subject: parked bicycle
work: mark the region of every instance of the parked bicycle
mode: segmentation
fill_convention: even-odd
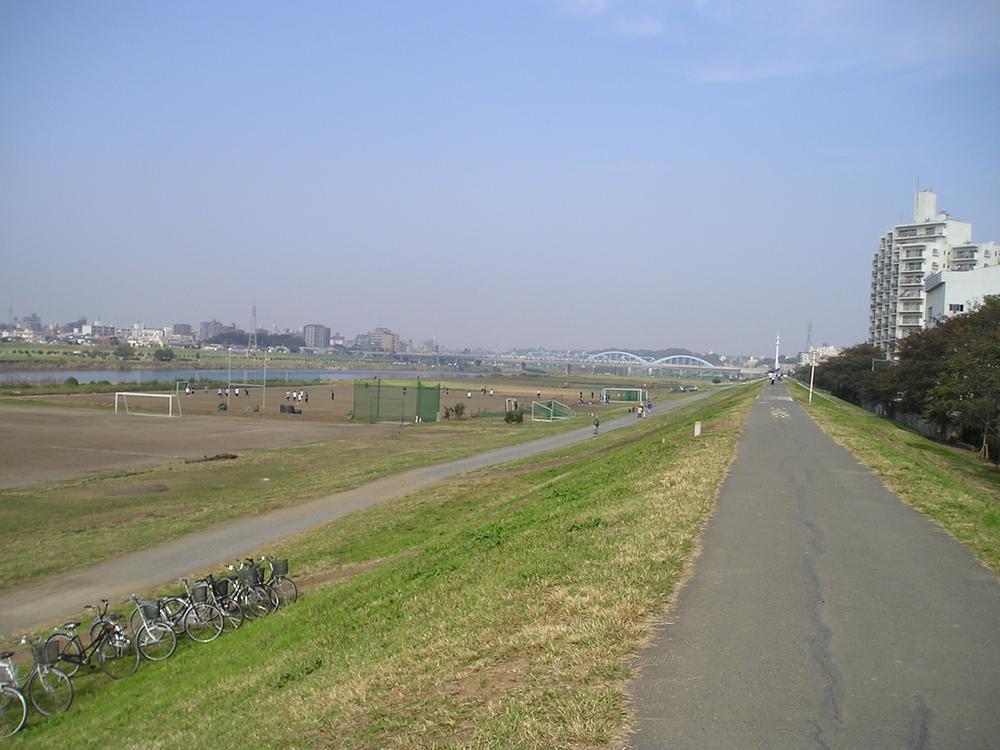
[[[215,640],[224,630],[224,614],[216,605],[209,602],[209,587],[205,584],[197,584],[193,587],[189,586],[188,578],[180,578],[186,593],[166,599],[163,603],[163,610],[168,612],[175,632],[180,628],[194,641],[205,643]]]
[[[103,671],[113,679],[122,679],[133,674],[138,670],[141,657],[134,640],[123,627],[118,614],[108,614],[108,601],[102,598],[100,606],[85,605],[96,613],[90,632],[91,643],[85,648],[78,632],[81,622],[67,622],[47,639],[46,645],[53,643],[58,644],[58,660],[64,671],[71,676],[83,665],[93,668],[95,657]]]
[[[27,708],[26,694],[37,711],[47,716],[55,715],[66,711],[72,703],[74,694],[72,682],[69,677],[55,666],[58,660],[58,648],[24,635],[19,642],[23,645],[28,645],[32,647],[33,664],[27,675],[21,679],[17,664],[13,661],[14,651],[7,650],[0,652],[0,737],[6,737],[18,731],[26,722]]]
[[[18,732],[26,724],[27,712],[27,701],[17,682],[17,671],[13,659],[14,651],[5,650],[0,652],[0,739],[4,739]]]
[[[276,559],[271,555],[270,557],[261,557],[262,580],[264,585],[269,587],[277,593],[280,606],[296,602],[298,597],[297,586],[293,580],[287,576],[288,572],[288,559]]]
[[[234,588],[231,594],[241,606],[248,617],[256,618],[265,616],[275,611],[279,605],[278,595],[272,588],[262,585],[262,572],[250,558],[242,561],[237,561],[238,567],[230,564],[229,569],[235,572],[235,576],[229,579],[232,583]]]
[[[176,634],[167,621],[163,619],[158,603],[140,600],[137,595],[131,595],[131,600],[135,603],[136,607],[130,618],[137,648],[144,657],[152,661],[160,661],[170,657],[176,649],[177,641]]]
[[[210,574],[200,581],[209,586],[209,601],[220,609],[224,616],[224,626],[234,630],[239,628],[245,621],[246,615],[238,601],[230,594],[231,582],[227,579],[216,579]]]

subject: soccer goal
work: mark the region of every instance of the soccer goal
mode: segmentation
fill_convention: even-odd
[[[605,403],[632,403],[637,404],[648,402],[648,394],[646,389],[640,388],[604,388],[602,391],[602,401]]]
[[[115,413],[119,414],[120,408],[124,413],[148,416],[158,416],[165,417],[182,416],[180,401],[176,394],[121,392],[115,392]]]
[[[573,410],[568,406],[556,400],[549,400],[545,401],[533,401],[532,406],[531,417],[532,421],[539,421],[550,422],[571,419],[574,415]]]
[[[505,400],[505,411],[510,412],[517,411],[519,407],[518,401],[516,398],[508,397]]]

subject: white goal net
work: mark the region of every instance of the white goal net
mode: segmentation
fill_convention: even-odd
[[[115,414],[121,412],[131,415],[156,416],[167,417],[182,416],[180,401],[176,394],[125,392],[115,392]]]

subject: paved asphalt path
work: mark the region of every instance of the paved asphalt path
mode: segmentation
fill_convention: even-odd
[[[593,426],[588,426],[519,445],[493,450],[455,461],[423,467],[381,479],[357,488],[291,507],[217,526],[83,569],[44,578],[28,585],[9,590],[0,595],[0,635],[10,635],[78,613],[86,603],[96,603],[101,597],[118,602],[133,593],[147,591],[197,571],[239,558],[254,549],[353,512],[434,485],[453,475],[515,460],[593,439]],[[708,392],[656,405],[654,415],[668,412],[705,398]],[[635,416],[628,415],[601,423],[600,434],[635,424]]]
[[[629,686],[638,720],[633,749],[854,749],[973,750],[1000,747],[1000,587],[993,575],[934,523],[899,501],[871,472],[822,433],[780,385],[768,387],[754,405],[739,443],[738,454],[703,538],[703,552],[666,623],[659,626],[652,644],[635,660],[641,675]]]

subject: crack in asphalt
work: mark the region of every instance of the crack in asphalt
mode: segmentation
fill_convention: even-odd
[[[931,712],[926,703],[922,695],[915,696],[915,737],[912,744],[913,750],[929,750],[930,746],[930,730]]]
[[[843,677],[830,652],[833,632],[823,618],[824,595],[822,581],[816,566],[817,560],[826,554],[824,533],[810,516],[806,498],[806,487],[816,483],[810,480],[808,469],[797,471],[792,467],[804,465],[800,459],[801,447],[797,447],[793,454],[779,460],[778,466],[794,490],[799,520],[808,533],[802,564],[806,591],[809,620],[816,630],[816,636],[809,638],[809,651],[819,669],[823,682],[823,701],[820,707],[820,721],[813,721],[813,738],[820,750],[829,750],[822,722],[831,720],[838,727],[842,725],[841,708],[841,697],[843,690]]]

